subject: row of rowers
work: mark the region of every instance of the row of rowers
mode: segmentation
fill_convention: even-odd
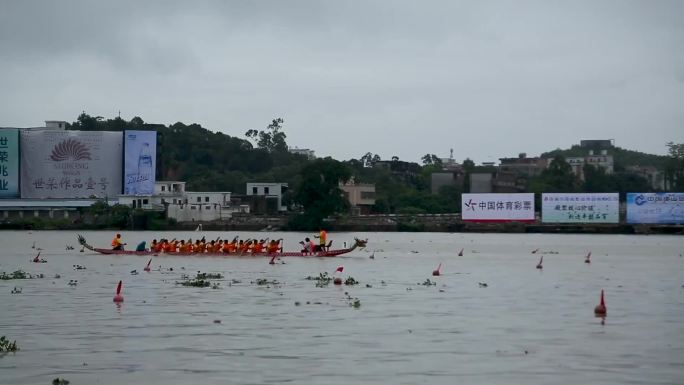
[[[236,237],[231,241],[219,239],[206,241],[204,237],[193,242],[192,239],[182,240],[171,239],[173,240],[162,239],[158,242],[155,238],[152,242],[150,246],[151,251],[160,252],[173,253],[177,252],[184,253],[238,253],[242,254],[257,253],[275,253],[282,250],[282,238],[277,240],[262,239],[258,240],[254,239],[240,240]]]

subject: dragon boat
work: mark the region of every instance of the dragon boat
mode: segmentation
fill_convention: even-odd
[[[145,256],[149,255],[158,256],[162,255],[171,256],[210,256],[233,257],[231,256],[280,258],[283,257],[334,257],[348,253],[358,248],[364,248],[367,243],[367,239],[363,240],[356,238],[353,245],[349,248],[337,249],[330,249],[312,252],[290,251],[282,251],[274,253],[260,252],[262,253],[235,253],[213,252],[196,253],[194,252],[157,252],[149,250],[142,251],[128,250],[115,250],[104,248],[97,248],[90,245],[82,235],[78,235],[78,242],[86,249],[105,255],[136,255]]]

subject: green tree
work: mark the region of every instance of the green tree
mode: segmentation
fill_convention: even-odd
[[[421,159],[423,163],[423,165],[427,166],[430,165],[435,165],[439,166],[443,165],[441,159],[434,154],[425,154]]]
[[[302,179],[293,195],[294,201],[302,205],[304,209],[303,215],[296,220],[293,227],[306,228],[321,226],[324,219],[333,214],[347,211],[349,206],[339,186],[339,182],[346,182],[351,176],[351,170],[344,164],[331,158],[317,159],[303,168],[301,173]]]
[[[667,142],[668,152],[668,158],[666,162],[665,171],[666,182],[669,187],[670,191],[684,191],[684,143],[677,144],[673,142]]]
[[[556,155],[550,163],[548,168],[543,171],[539,177],[534,178],[531,182],[531,190],[536,193],[549,192],[576,192],[578,189],[579,181],[572,171],[572,167],[567,163],[562,155]]]
[[[266,130],[260,131],[252,129],[249,130],[244,134],[249,138],[257,141],[257,146],[270,152],[283,151],[287,151],[286,135],[282,130],[282,124],[285,121],[281,118],[272,119],[272,123],[267,126]]]

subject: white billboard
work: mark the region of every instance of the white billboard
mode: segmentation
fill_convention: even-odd
[[[627,211],[627,223],[641,224],[680,224],[684,223],[684,193],[628,193],[626,201]]]
[[[462,220],[467,221],[492,222],[498,222],[519,221],[530,222],[535,220],[534,193],[489,193],[471,194],[462,194]]]
[[[619,193],[544,193],[542,196],[542,222],[547,223],[619,223]]]
[[[122,193],[122,132],[51,130],[22,130],[21,135],[21,198],[77,198],[100,197],[114,197]]]
[[[156,153],[156,131],[140,131],[128,130],[124,132],[124,143],[125,151],[124,160],[125,164],[124,171],[124,195],[153,195],[154,191],[155,183]]]

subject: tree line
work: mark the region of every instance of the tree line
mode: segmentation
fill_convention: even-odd
[[[470,191],[470,173],[495,170],[491,167],[476,166],[470,158],[463,161],[460,183],[444,186],[434,193],[430,190],[432,173],[442,171],[442,160],[434,154],[426,154],[421,158],[422,164],[403,161],[394,155],[388,162],[371,152],[360,154],[359,158],[341,161],[330,158],[311,159],[288,151],[287,138],[282,117],[274,119],[262,129],[250,129],[240,138],[208,130],[197,124],[188,125],[178,122],[167,126],[145,123],[139,116],[127,121],[118,117],[111,119],[89,115],[84,112],[72,123],[68,125],[68,129],[91,131],[154,130],[158,132],[157,180],[185,180],[190,191],[228,191],[244,195],[246,182],[284,182],[291,186],[283,201],[296,212],[291,221],[292,229],[308,229],[320,226],[328,216],[347,213],[349,208],[338,185],[353,177],[356,182],[376,184],[376,202],[372,210],[376,213],[400,213],[407,214],[460,212],[460,194]],[[640,176],[629,172],[626,167],[633,164],[653,165],[664,171],[673,191],[684,191],[684,144],[668,143],[669,156],[658,156],[616,148],[611,150],[615,163],[615,172],[611,174],[589,165],[584,166],[584,180],[580,180],[565,160],[566,156],[580,155],[581,149],[575,146],[568,150],[555,150],[541,156],[553,158],[548,168],[536,177],[520,177],[519,183],[525,192],[647,192],[653,190],[647,180]]]

